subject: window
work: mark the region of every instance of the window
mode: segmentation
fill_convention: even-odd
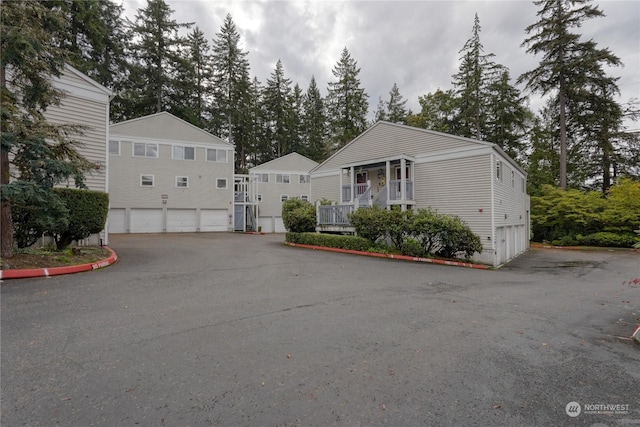
[[[500,160],[497,160],[496,163],[496,177],[498,180],[502,180],[502,165]]]
[[[302,195],[301,194],[300,199],[304,201],[309,201],[309,199],[308,195]]]
[[[262,202],[263,199],[262,194],[257,194],[256,197],[256,201],[261,202]]]
[[[515,188],[515,175],[514,171],[511,171],[511,178],[512,184],[512,188]]]
[[[120,141],[114,140],[109,140],[109,154],[112,155],[120,155]]]
[[[177,146],[173,146],[172,154],[172,158],[176,160],[195,160],[195,148],[193,147]]]
[[[524,177],[520,177],[521,181],[521,186],[523,194],[524,193],[526,192],[526,188],[525,181]]]
[[[299,183],[302,184],[310,183],[310,175],[302,174],[300,174],[299,177]]]
[[[289,196],[286,194],[282,194],[280,198],[281,202],[283,202],[289,199]]]
[[[158,158],[158,144],[152,143],[133,143],[133,157],[139,157]]]
[[[188,181],[189,181],[187,176],[176,176],[176,187],[179,188],[188,188]]]
[[[227,163],[227,152],[226,150],[216,149],[207,149],[207,161],[226,163]]]
[[[257,174],[253,174],[253,175],[256,180],[256,182],[267,183],[269,182],[269,174],[267,173],[255,173]]]
[[[216,183],[216,188],[219,189],[227,189],[227,179],[225,178],[217,178]]]
[[[140,185],[143,187],[153,187],[154,185],[154,175],[141,175],[140,181]]]
[[[288,174],[276,174],[276,183],[286,183],[286,184],[290,183],[290,175]]]

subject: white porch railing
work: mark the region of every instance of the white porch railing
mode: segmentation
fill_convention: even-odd
[[[352,212],[356,209],[354,205],[320,205],[318,208],[318,217],[317,219],[318,225],[336,225],[349,226],[348,214]]]
[[[401,180],[391,180],[389,184],[390,184],[390,193],[389,200],[402,200],[402,191]],[[406,189],[405,200],[413,200],[413,181],[406,181]]]

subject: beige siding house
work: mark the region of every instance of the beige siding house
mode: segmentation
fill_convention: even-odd
[[[403,209],[432,207],[442,213],[456,215],[463,219],[482,240],[483,252],[474,256],[475,261],[498,266],[526,251],[529,245],[529,198],[526,192],[526,173],[495,144],[387,122],[378,122],[321,164],[311,170],[311,198],[315,201],[325,198],[335,202],[337,206],[320,209],[318,230],[332,231],[348,227],[347,213],[360,206],[373,204],[383,207],[398,206]]]
[[[234,146],[223,140],[166,112],[155,114],[111,125],[109,143],[109,181],[110,203],[108,226],[110,233],[204,232],[233,230]]]
[[[85,175],[85,183],[90,190],[108,192],[108,167],[107,144],[109,136],[109,106],[112,92],[96,82],[70,65],[66,65],[60,77],[53,78],[52,83],[55,88],[63,91],[65,95],[62,99],[60,105],[50,106],[45,113],[45,118],[52,123],[81,125],[83,129],[81,135],[73,135],[72,138],[82,143],[77,151],[86,159],[100,165],[99,169]],[[98,235],[91,236],[80,244],[98,244],[101,237],[104,243],[108,244],[108,235],[106,230]]]
[[[299,198],[310,201],[311,188],[309,172],[319,164],[297,153],[292,153],[249,169],[250,180],[254,183],[252,187],[255,194],[257,211],[256,215],[258,224],[263,232],[285,232],[281,214],[283,201],[292,198]]]

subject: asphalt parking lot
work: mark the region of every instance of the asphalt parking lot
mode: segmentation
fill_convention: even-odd
[[[1,285],[1,426],[165,425],[170,426],[323,426],[328,425],[455,426],[640,425],[640,347],[628,338],[640,321],[640,286],[632,280],[640,277],[640,254],[633,252],[533,250],[500,270],[487,271],[338,254],[283,246],[283,235],[203,234],[111,236],[111,246],[119,255],[118,263],[103,270],[66,276],[5,281]],[[580,405],[580,413],[570,412],[566,408],[572,401]]]

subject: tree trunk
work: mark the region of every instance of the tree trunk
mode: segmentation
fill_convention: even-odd
[[[560,116],[559,120],[560,132],[560,149],[559,182],[562,189],[567,189],[567,145],[566,122],[566,112],[564,88],[561,81],[559,95],[559,102]]]
[[[9,201],[3,201],[0,204],[0,257],[5,258],[11,258],[13,254],[13,227],[11,213],[11,206]],[[0,149],[0,185],[3,186],[10,183],[10,171],[9,152],[4,149]],[[3,65],[0,69],[0,86],[3,90],[6,85],[5,67]]]

